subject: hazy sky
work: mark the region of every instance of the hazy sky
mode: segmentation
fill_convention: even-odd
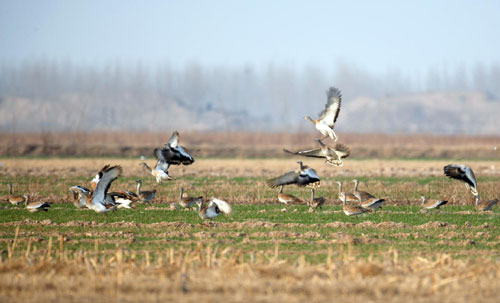
[[[105,1],[0,0],[0,61],[21,62],[27,60],[45,59],[68,60],[76,64],[99,64],[113,62],[154,65],[167,62],[179,66],[191,62],[212,65],[240,66],[245,64],[264,65],[272,62],[297,66],[312,64],[330,68],[338,62],[352,63],[375,73],[397,68],[405,72],[423,71],[433,66],[473,65],[479,62],[487,64],[500,62],[500,1],[290,1],[286,0],[242,1],[233,0],[223,1]]]

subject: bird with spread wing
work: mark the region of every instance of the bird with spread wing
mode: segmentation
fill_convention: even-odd
[[[316,129],[323,135],[322,139],[329,137],[336,142],[339,139],[333,129],[337,120],[340,111],[341,103],[341,98],[342,98],[340,90],[334,87],[330,87],[327,93],[327,102],[324,110],[319,114],[319,118],[315,120],[308,116],[303,117],[308,120],[314,124]]]
[[[308,150],[294,152],[284,149],[285,152],[302,156],[308,157],[325,158],[325,162],[331,165],[338,166],[343,166],[342,158],[347,158],[350,154],[350,149],[345,145],[339,143],[332,147],[325,144],[319,139],[315,140],[320,144],[320,148]]]

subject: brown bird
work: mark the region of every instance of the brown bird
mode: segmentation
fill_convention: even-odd
[[[375,198],[376,197],[367,192],[363,191],[359,191],[358,188],[359,184],[359,180],[358,179],[354,179],[353,181],[355,184],[354,188],[353,193],[359,201],[360,202],[362,202],[369,199]]]
[[[324,110],[320,113],[319,118],[315,120],[308,116],[305,116],[305,119],[308,120],[314,124],[316,129],[323,135],[322,139],[329,137],[333,140],[337,141],[339,139],[333,129],[339,114],[341,105],[341,94],[340,90],[334,87],[330,87],[327,93],[327,102]]]
[[[196,205],[199,202],[203,203],[204,200],[202,196],[196,197],[189,197],[185,192],[184,194],[184,190],[181,186],[180,191],[179,205],[183,207],[184,208],[190,208],[190,209]]]
[[[343,209],[344,213],[348,216],[357,216],[370,211],[370,210],[363,208],[359,206],[354,206],[346,204],[346,194],[344,193],[342,201],[343,205]]]
[[[476,199],[475,206],[477,210],[482,211],[488,211],[492,209],[498,202],[500,200],[496,199],[487,201],[480,201],[480,199],[479,195],[476,195]]]
[[[30,199],[30,195],[26,194],[28,195],[24,195],[25,201],[25,206],[28,211],[32,213],[42,211],[48,211],[48,209],[50,206],[50,204],[48,203],[36,201],[29,201]]]
[[[284,185],[281,185],[280,188],[279,195],[278,193],[278,198],[279,202],[286,204],[291,203],[296,204],[300,204],[304,202],[300,199],[290,194],[283,193]]]
[[[422,202],[422,206],[426,209],[438,209],[441,208],[439,207],[448,203],[448,201],[444,200],[427,200],[425,196],[421,196]]]
[[[309,205],[310,207],[319,208],[323,208],[321,207],[325,204],[325,200],[326,201],[324,197],[321,197],[315,198],[315,189],[313,188],[311,188],[311,200],[309,201]]]
[[[339,184],[339,195],[338,197],[340,201],[342,201],[344,196],[345,194],[346,196],[346,201],[349,202],[358,202],[358,199],[353,194],[344,192],[343,189],[343,182],[341,181],[337,181],[337,184]]]
[[[25,201],[25,197],[22,195],[13,194],[13,187],[12,183],[10,183],[8,184],[9,190],[9,195],[3,198],[3,200],[8,202],[12,204],[13,205],[17,205]]]

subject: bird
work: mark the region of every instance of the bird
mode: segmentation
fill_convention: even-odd
[[[194,159],[188,152],[185,148],[179,145],[179,139],[180,135],[179,135],[178,131],[174,131],[171,137],[162,149],[158,148],[155,149],[154,152],[159,161],[161,160],[170,165],[181,165],[179,164],[188,165],[194,163]]]
[[[381,207],[385,201],[385,199],[375,198],[370,198],[362,202],[361,203],[361,207],[367,209],[374,210]]]
[[[299,204],[304,202],[300,199],[290,194],[283,193],[284,185],[281,185],[280,188],[279,195],[278,193],[278,198],[279,202],[286,204],[290,203]]]
[[[321,139],[316,139],[320,146],[320,148],[308,150],[294,152],[284,149],[285,152],[289,153],[308,157],[325,158],[325,163],[336,166],[343,166],[342,159],[348,157],[350,154],[350,149],[346,146],[339,143],[334,146],[336,147],[331,147],[323,143]]]
[[[106,204],[105,201],[108,190],[112,182],[118,178],[122,173],[122,166],[115,166],[105,165],[99,172],[96,176],[99,176],[99,180],[95,184],[95,188],[92,193],[87,199],[87,207],[93,210],[98,213],[104,213],[106,216],[109,211],[115,210],[117,206],[115,205]]]
[[[369,199],[375,198],[376,197],[367,192],[363,191],[359,191],[358,188],[359,184],[359,180],[357,179],[353,179],[355,180],[352,180],[355,184],[353,191],[354,196],[358,199],[359,202],[362,202]]]
[[[319,119],[315,120],[308,116],[303,117],[308,120],[314,124],[316,129],[323,135],[322,139],[329,137],[336,142],[339,139],[333,129],[339,114],[341,105],[341,94],[340,90],[334,87],[330,87],[327,91],[327,102],[324,110],[319,114]]]
[[[69,188],[69,190],[73,195],[73,204],[78,208],[86,208],[87,206],[87,197],[89,197],[90,196],[92,192],[87,188],[82,186],[77,185]]]
[[[45,202],[33,201],[30,202],[30,195],[26,194],[25,196],[24,194],[25,202],[25,206],[28,211],[32,213],[42,211],[48,211],[48,209],[50,206],[50,204]]]
[[[358,202],[358,199],[351,193],[347,193],[343,191],[343,182],[341,181],[337,181],[337,184],[339,184],[339,195],[338,197],[341,202],[342,200],[344,195],[346,195],[346,201],[349,202]]]
[[[158,159],[157,161],[154,169],[152,168],[145,162],[140,163],[139,165],[143,165],[153,177],[155,177],[157,183],[161,183],[164,180],[173,180],[174,178],[169,175],[168,170],[170,166],[171,165],[165,162],[165,161]],[[160,151],[159,150],[158,148],[156,151],[155,149],[155,154]]]
[[[311,188],[311,199],[309,202],[309,206],[311,207],[318,208],[322,208],[325,202],[325,198],[323,197],[321,197],[315,198],[315,188]]]
[[[288,172],[278,177],[270,179],[266,181],[268,186],[272,188],[277,187],[282,185],[295,184],[299,186],[304,186],[315,183],[319,182],[320,180],[315,170],[307,166],[303,165],[302,161],[298,161],[300,168],[296,170]]]
[[[203,203],[204,200],[202,196],[196,197],[190,197],[185,193],[184,192],[184,188],[182,187],[181,186],[180,191],[179,205],[183,207],[184,208],[191,208],[199,202],[201,201]]]
[[[113,200],[118,209],[123,208],[129,209],[133,208],[137,208],[135,203],[139,202],[140,200],[136,193],[128,191],[115,191],[113,192],[108,192],[106,196],[106,197],[110,196]]]
[[[477,183],[473,170],[469,166],[458,164],[449,164],[444,167],[444,174],[449,177],[455,179],[465,182],[465,186],[469,189],[474,196],[478,196]]]
[[[137,188],[136,193],[139,198],[141,202],[150,204],[153,199],[155,198],[156,194],[156,189],[154,189],[151,191],[142,191],[141,189],[142,185],[142,181],[143,180],[139,179],[135,181],[137,182]]]
[[[198,214],[200,218],[205,219],[211,219],[216,217],[221,213],[230,215],[232,212],[232,207],[226,202],[217,198],[212,197],[209,202],[209,203],[205,205],[203,199],[197,201],[196,203],[199,207]]]
[[[476,195],[475,204],[475,208],[480,211],[488,211],[490,210],[497,204],[499,200],[497,199],[486,201],[480,201],[480,196],[478,195]]]
[[[6,201],[12,204],[13,205],[17,205],[25,201],[25,199],[24,195],[13,194],[13,187],[12,183],[10,183],[8,184],[9,190],[9,195],[3,198],[2,200]]]
[[[343,205],[343,209],[344,213],[348,216],[357,216],[366,212],[369,212],[370,210],[363,208],[359,206],[355,206],[346,204],[346,192],[345,194],[344,192],[342,201]]]
[[[422,206],[426,209],[438,209],[443,205],[447,204],[449,202],[445,200],[427,200],[425,196],[421,196],[422,202]]]

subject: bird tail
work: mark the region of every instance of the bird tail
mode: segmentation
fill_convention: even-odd
[[[212,203],[216,204],[220,211],[228,215],[232,213],[232,209],[231,205],[224,201],[214,197],[212,197],[210,201],[210,203]]]

